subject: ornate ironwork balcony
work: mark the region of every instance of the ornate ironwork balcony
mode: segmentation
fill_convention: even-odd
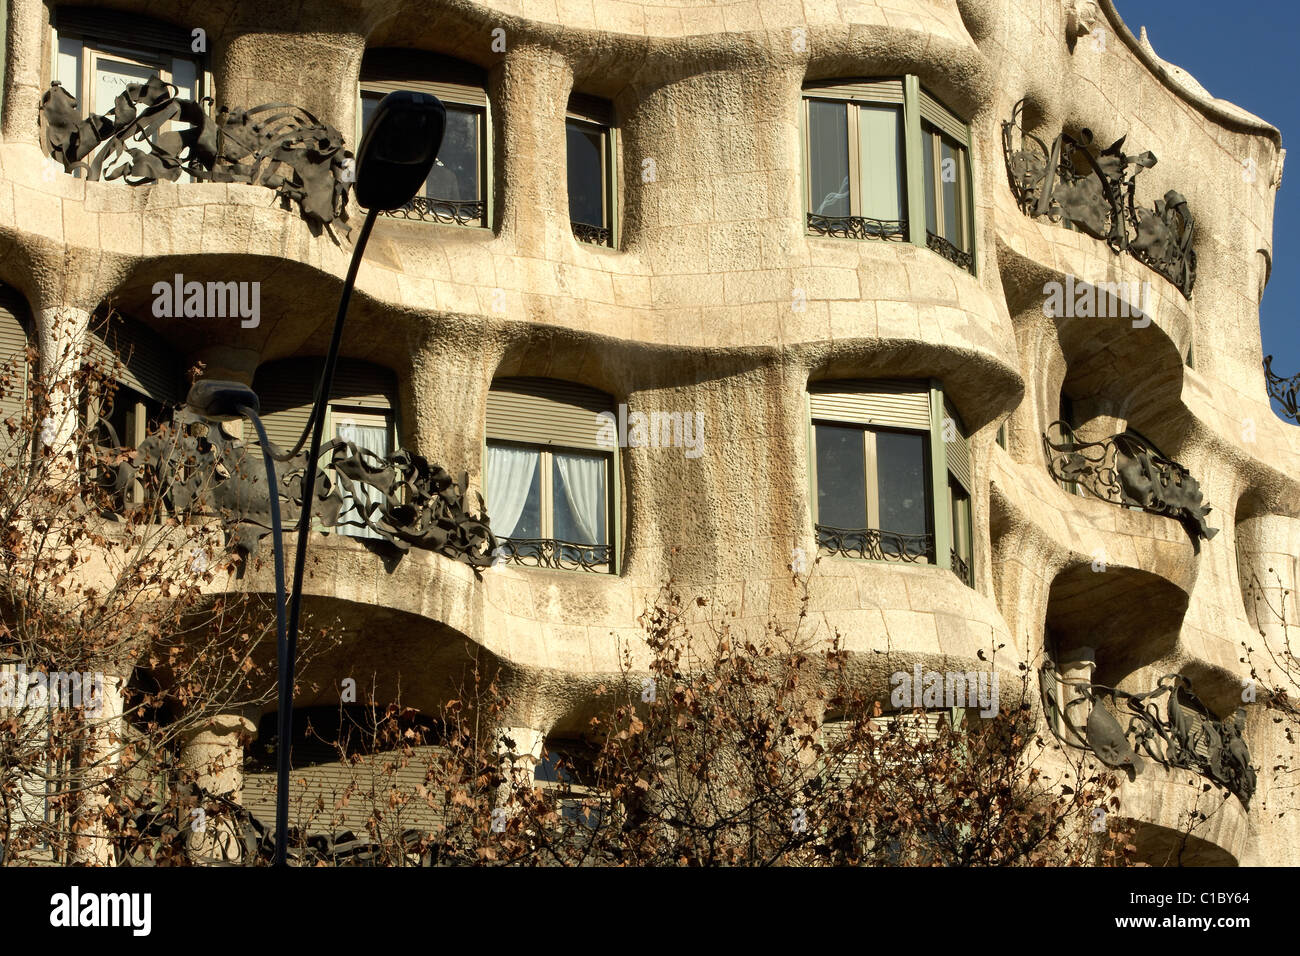
[[[1048,458],[1048,470],[1057,481],[1064,481],[1104,501],[1178,519],[1191,537],[1193,546],[1200,551],[1200,538],[1207,540],[1217,535],[1218,528],[1209,528],[1204,519],[1212,509],[1201,501],[1201,486],[1182,465],[1161,453],[1148,439],[1131,430],[1111,436],[1104,441],[1079,441],[1066,421],[1052,421],[1043,437],[1043,446]]]
[[[503,537],[498,539],[498,546],[494,552],[494,564],[499,563],[564,570],[577,570],[597,572],[606,572],[612,569],[612,547],[608,545],[581,544],[549,538],[509,538]]]
[[[412,547],[433,551],[479,568],[490,567],[496,543],[481,496],[476,514],[467,508],[468,477],[464,473],[457,479],[444,469],[406,450],[384,458],[343,439],[332,439],[322,444],[323,467],[318,473],[311,513],[319,528],[366,528],[403,552]],[[184,411],[177,411],[174,422],[165,424],[140,443],[135,456],[102,468],[100,481],[109,492],[121,495],[137,481],[169,510],[224,516],[230,523],[233,546],[249,554],[257,554],[261,539],[271,532],[270,499],[259,451]],[[301,483],[307,460],[307,450],[277,465],[277,488],[284,525],[290,526],[302,512]]]
[[[201,103],[176,96],[177,88],[153,75],[144,83],[127,83],[112,112],[82,119],[77,101],[56,80],[42,97],[40,112],[43,151],[70,172],[81,168],[88,180],[121,179],[131,186],[178,180],[184,175],[197,182],[248,183],[274,189],[285,208],[295,202],[302,217],[316,229],[338,222],[345,233],[352,152],[346,149],[343,134],[306,111],[280,102],[244,109],[224,107],[213,117]]]
[[[969,565],[955,550],[951,550],[950,554],[951,566],[953,571],[966,586],[973,588],[973,576]]]
[[[1077,439],[1069,425],[1060,420],[1050,424],[1043,440],[1050,474],[1058,481],[1067,482],[1093,496],[1116,505],[1132,507],[1180,520],[1199,551],[1199,539],[1211,539],[1219,530],[1207,526],[1206,517],[1212,509],[1203,503],[1199,484],[1182,465],[1160,453],[1151,442],[1137,432],[1130,430],[1098,442],[1084,442]]]
[[[1276,375],[1271,368],[1272,355],[1268,355],[1264,360],[1267,388],[1269,396],[1283,406],[1284,414],[1293,421],[1300,424],[1300,411],[1297,404],[1297,390],[1300,386],[1300,374],[1284,379]]]
[[[906,534],[870,529],[841,529],[819,524],[815,526],[819,549],[832,555],[875,560],[899,560],[914,563],[922,563],[934,560],[934,540],[931,534]]]
[[[1124,136],[1102,150],[1094,147],[1091,130],[1083,129],[1078,140],[1062,131],[1049,147],[1043,140],[1023,129],[1022,122],[1024,100],[1015,105],[1012,119],[1002,123],[1004,153],[1011,189],[1023,214],[1062,223],[1108,243],[1116,254],[1126,251],[1177,286],[1185,297],[1190,298],[1196,276],[1196,254],[1192,247],[1194,221],[1184,196],[1171,189],[1150,208],[1137,205],[1135,197],[1136,177],[1141,170],[1154,166],[1158,160],[1150,150],[1134,157],[1123,152]]]
[[[1250,765],[1250,754],[1244,738],[1245,710],[1239,707],[1231,718],[1215,719],[1197,700],[1186,677],[1173,673],[1160,678],[1154,691],[1134,694],[1114,687],[1063,679],[1050,661],[1040,670],[1040,688],[1052,731],[1063,744],[1076,749],[1092,751],[1108,767],[1131,767],[1135,775],[1145,767],[1139,751],[1167,767],[1191,770],[1211,779],[1248,803],[1256,787],[1256,774]],[[1179,701],[1180,689],[1188,702]]]
[[[908,236],[908,225],[906,220],[882,220],[856,216],[840,217],[829,217],[808,213],[808,229],[819,235],[835,238],[876,239],[892,241],[906,241]]]
[[[483,223],[486,204],[482,201],[460,201],[436,199],[425,197],[415,197],[412,201],[399,209],[382,213],[391,217],[464,226],[477,226]]]
[[[927,230],[927,247],[967,271],[973,271],[974,263],[973,255],[960,249],[945,238]]]
[[[607,246],[612,246],[612,230],[608,228],[575,221],[571,221],[571,227],[575,238],[582,242],[598,245]]]

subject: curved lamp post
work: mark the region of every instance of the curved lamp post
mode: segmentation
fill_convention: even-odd
[[[303,577],[325,415],[324,409],[330,393],[347,310],[364,250],[378,212],[397,210],[411,201],[427,178],[441,146],[446,120],[445,108],[435,96],[409,91],[394,91],[383,98],[363,136],[357,153],[355,185],[357,202],[368,212],[350,261],[329,346],[309,419],[294,448],[287,452],[273,451],[258,413],[261,405],[252,389],[242,383],[212,380],[197,381],[187,395],[187,404],[202,416],[215,419],[249,418],[257,433],[267,474],[273,535],[277,614],[278,684],[278,729],[275,852],[274,865],[287,865],[288,799],[292,729],[292,704]],[[282,532],[274,461],[286,461],[299,453],[310,431],[311,443],[303,476],[292,589],[286,606]]]

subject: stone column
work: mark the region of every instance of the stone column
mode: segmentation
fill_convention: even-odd
[[[46,444],[59,445],[70,440],[77,427],[79,394],[70,389],[65,391],[54,386],[61,382],[69,382],[82,361],[92,311],[76,305],[65,304],[41,308],[38,314],[38,327],[41,379],[50,390],[46,421],[41,423],[41,441]]]
[[[73,820],[74,842],[71,861],[76,865],[111,866],[117,862],[105,819],[111,788],[109,782],[119,763],[125,729],[123,722],[123,694],[125,679],[104,673],[94,701],[86,700],[85,719],[86,727],[85,744],[74,783],[80,792]]]
[[[494,188],[502,233],[515,233],[520,254],[547,257],[546,228],[556,229],[565,241],[570,241],[567,184],[567,151],[564,120],[574,76],[568,63],[558,51],[526,44],[508,47],[500,72],[493,83],[494,130],[500,157]]]
[[[205,797],[223,797],[239,804],[242,794],[244,742],[255,734],[257,728],[251,719],[239,714],[219,714],[206,720],[186,737],[179,760],[184,771],[195,775],[195,784]],[[196,808],[200,813],[190,812],[190,832],[187,838],[187,851],[196,862],[240,862],[243,847],[238,823],[225,808],[208,799],[201,799]]]
[[[1079,729],[1081,736],[1091,710],[1090,703],[1081,703],[1070,706],[1072,702],[1085,699],[1089,696],[1079,684],[1091,685],[1096,666],[1094,648],[1082,646],[1066,652],[1055,662],[1059,681],[1059,704],[1063,717],[1069,720],[1070,725]],[[1066,739],[1081,742],[1062,726],[1060,731]]]
[[[48,22],[42,0],[8,0],[8,24],[0,24],[0,41],[7,39],[9,46],[4,62],[4,75],[0,77],[5,87],[3,116],[0,120],[0,140],[10,143],[20,142],[39,146],[38,108],[44,91],[42,83],[43,43]]]
[[[523,727],[499,727],[492,732],[497,753],[501,756],[502,773],[510,782],[502,784],[498,789],[492,824],[495,829],[501,819],[498,809],[505,809],[507,816],[516,812],[511,805],[511,797],[514,789],[533,786],[535,768],[541,759],[545,735],[544,731]]]

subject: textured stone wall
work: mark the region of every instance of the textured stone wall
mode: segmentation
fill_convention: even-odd
[[[386,219],[376,227],[357,286],[342,353],[394,369],[399,381],[403,444],[480,484],[485,393],[496,375],[551,376],[601,388],[633,410],[696,410],[705,416],[705,455],[687,460],[677,448],[622,451],[624,573],[616,577],[498,567],[478,580],[466,566],[423,553],[385,561],[352,539],[318,540],[310,588],[316,612],[338,615],[349,635],[342,652],[318,665],[324,704],[341,674],[431,708],[460,674],[467,640],[505,667],[521,726],[559,733],[576,731],[658,586],[670,576],[742,630],[799,613],[789,567],[794,547],[814,555],[804,394],[810,378],[937,377],[973,434],[975,589],[943,569],[824,559],[812,574],[809,633],[841,633],[864,683],[885,692],[889,672],[920,662],[943,669],[978,669],[977,652],[998,643],[1010,685],[1017,662],[1041,656],[1047,622],[1097,615],[1129,689],[1147,689],[1161,673],[1184,672],[1212,708],[1229,714],[1247,674],[1240,643],[1260,641],[1244,601],[1239,547],[1257,563],[1294,550],[1300,432],[1272,415],[1263,388],[1258,317],[1282,158],[1278,131],[1205,93],[1150,51],[1103,1],[1081,37],[1067,30],[1074,0],[778,0],[708,4],[562,0],[316,2],[293,14],[246,1],[193,5],[156,0],[110,5],[207,30],[219,105],[289,100],[352,135],[356,75],[364,48],[408,44],[488,68],[495,185],[492,229],[468,229]],[[308,228],[257,186],[191,184],[132,187],[43,174],[34,109],[49,79],[48,9],[35,0],[11,0],[7,87],[0,146],[0,280],[20,289],[40,317],[112,301],[162,332],[185,364],[205,356],[243,378],[265,360],[323,353],[350,248]],[[801,220],[800,87],[808,80],[910,74],[972,125],[977,274],[910,244],[809,238]],[[1143,203],[1179,189],[1196,215],[1197,284],[1191,299],[1139,263],[1082,234],[1024,217],[1008,188],[1000,126],[1025,97],[1041,134],[1084,127],[1160,157],[1138,180]],[[1094,400],[1099,413],[1142,430],[1198,477],[1220,533],[1197,552],[1177,521],[1068,495],[1047,475],[1041,439],[1063,385]],[[612,98],[620,118],[620,249],[580,245],[568,226],[562,109],[571,90]],[[1261,769],[1260,795],[1247,813],[1237,804],[1207,839],[1240,863],[1293,863],[1300,834],[1268,801],[1287,800],[1268,769],[1280,744],[1265,714],[1252,715],[1250,744]],[[179,270],[190,280],[262,281],[260,327],[152,318],[150,286]],[[1045,318],[1042,285],[1070,275],[1092,282],[1151,282],[1153,323],[1137,331],[1125,321]],[[1168,829],[1195,803],[1197,788],[1151,773],[1125,789],[1126,813]],[[241,586],[269,587],[269,575],[251,573]],[[1108,570],[1088,579],[1099,551]],[[1005,422],[1007,451],[993,440]]]

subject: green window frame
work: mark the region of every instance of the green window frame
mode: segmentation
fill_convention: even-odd
[[[804,219],[806,234],[825,237],[905,241],[931,249],[972,274],[976,273],[970,127],[921,87],[915,75],[889,79],[824,81],[805,85],[801,112]]]
[[[603,436],[603,417],[615,418],[616,406],[611,396],[577,383],[534,377],[514,377],[495,380],[488,393],[483,446],[483,483],[488,509],[501,548],[496,557],[504,563],[534,568],[619,574],[621,570],[620,537],[621,533],[620,450]],[[522,461],[511,491],[516,518],[505,534],[501,526],[495,460],[513,469],[504,452],[521,451],[536,454],[536,464],[530,475],[524,475]],[[569,512],[565,521],[570,527],[581,526],[584,516],[595,525],[594,541],[558,537],[560,510]],[[594,490],[582,485],[592,474],[581,475],[582,466],[598,461],[600,504],[585,510],[580,502]],[[536,524],[535,534],[512,535],[524,518]],[[572,470],[566,477],[560,463],[565,460]],[[528,480],[526,492],[519,480]],[[536,497],[536,514],[530,511]]]
[[[618,248],[617,186],[617,132],[612,104],[597,98],[574,93],[570,98],[565,117],[566,164],[568,183],[570,222],[575,238],[582,243]],[[597,187],[601,208],[598,216],[575,206],[575,195],[582,175],[575,160],[575,141],[579,143],[584,139],[596,141],[600,164]]]
[[[968,435],[952,407],[945,402],[941,383],[935,380],[864,379],[811,382],[806,393],[808,417],[809,489],[814,531],[820,553],[853,559],[928,564],[953,571],[968,585],[974,587],[971,459]],[[881,438],[893,435],[923,436],[920,457],[915,456],[917,489],[924,497],[925,528],[881,528],[881,501],[906,491],[906,482],[899,484],[896,475],[887,490],[881,485],[887,473],[881,471]],[[831,493],[830,478],[820,473],[819,439],[838,442],[839,449],[856,456],[853,436],[861,433],[862,482],[849,493],[856,497],[859,487],[866,501],[849,500],[848,510],[858,509],[867,522],[864,528],[841,528],[822,523],[824,497]],[[937,499],[936,488],[948,489],[944,499]],[[845,472],[853,472],[852,461]]]
[[[366,112],[390,92],[404,89],[435,95],[447,109],[448,122],[444,145],[459,137],[474,144],[475,155],[465,168],[472,168],[476,185],[474,197],[443,195],[452,181],[459,192],[461,185],[439,157],[423,191],[408,206],[384,215],[452,226],[489,229],[494,219],[493,147],[491,102],[487,93],[486,72],[471,64],[417,50],[374,48],[364,53],[356,95],[355,141],[358,145],[363,134]]]

